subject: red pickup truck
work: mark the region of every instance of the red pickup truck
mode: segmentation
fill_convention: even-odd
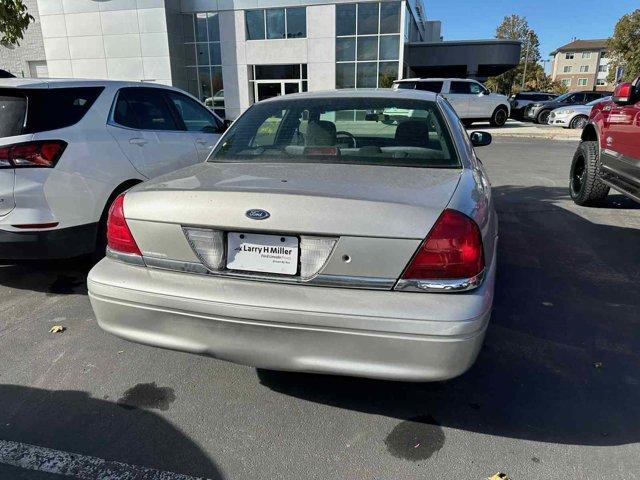
[[[617,86],[611,100],[599,103],[592,108],[589,120],[582,133],[581,141],[572,161],[570,176],[570,191],[572,199],[579,205],[595,205],[603,203],[611,188],[640,203],[640,76],[631,83],[622,83]]]

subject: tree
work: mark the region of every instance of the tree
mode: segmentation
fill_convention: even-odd
[[[527,19],[516,14],[504,17],[503,22],[497,27],[495,38],[504,39],[518,40],[522,42],[521,56],[519,66],[498,76],[490,78],[486,83],[489,88],[509,95],[515,90],[519,90],[521,85],[524,72],[525,58],[526,56],[527,70],[527,80],[531,71],[533,72],[541,57],[539,49],[539,39],[534,30],[529,27]]]
[[[636,9],[634,12],[624,15],[616,24],[613,36],[609,40],[608,44],[611,56],[611,66],[614,67],[609,69],[608,82],[614,82],[617,68],[615,67],[620,66],[624,67],[624,73],[622,81],[632,81],[636,76],[640,74],[640,9]]]
[[[35,19],[27,12],[27,8],[22,0],[0,0],[0,44],[4,46],[19,45],[19,40],[23,39],[23,35],[30,23]]]

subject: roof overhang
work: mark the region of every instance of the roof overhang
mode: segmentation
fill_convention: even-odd
[[[405,61],[415,74],[422,77],[427,76],[465,76],[485,79],[491,76],[498,75],[514,68],[519,64],[522,45],[518,40],[488,39],[486,40],[474,40],[431,42],[409,43],[405,44]]]

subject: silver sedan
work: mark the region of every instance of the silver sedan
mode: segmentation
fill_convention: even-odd
[[[432,93],[410,90],[357,90],[289,95],[257,103],[247,110],[222,137],[206,162],[141,184],[116,199],[109,214],[107,257],[93,268],[88,279],[89,295],[100,326],[106,331],[135,342],[201,354],[266,369],[291,370],[414,381],[441,380],[461,375],[473,364],[481,346],[491,313],[496,265],[497,223],[488,178],[473,148],[490,143],[490,135],[479,131],[468,136],[447,100]]]

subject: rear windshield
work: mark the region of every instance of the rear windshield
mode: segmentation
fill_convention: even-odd
[[[27,102],[25,97],[17,95],[18,96],[0,94],[0,138],[5,137],[19,135],[24,127],[24,122],[26,114]]]
[[[341,163],[394,166],[459,168],[460,164],[452,144],[451,138],[436,103],[431,101],[394,98],[300,98],[259,103],[254,105],[236,121],[208,159],[213,162],[288,162]]]
[[[0,89],[0,137],[40,132],[68,127],[80,121],[103,90],[103,87],[82,87],[78,88],[30,89]]]

